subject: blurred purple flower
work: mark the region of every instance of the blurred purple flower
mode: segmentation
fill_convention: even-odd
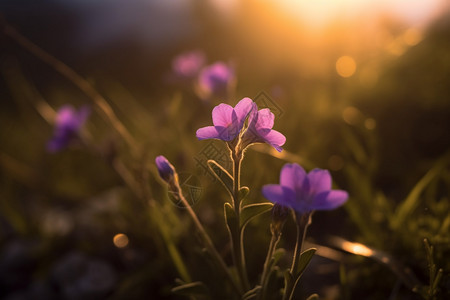
[[[249,98],[245,97],[234,108],[229,105],[222,103],[215,107],[212,112],[212,118],[214,126],[209,126],[198,129],[196,135],[199,140],[210,139],[219,139],[225,141],[232,141],[238,136],[243,126],[246,119],[252,108],[253,101]]]
[[[280,184],[275,184],[265,185],[262,190],[263,195],[270,201],[293,209],[299,213],[308,213],[314,210],[331,210],[340,206],[346,202],[348,198],[348,193],[342,190],[331,190],[332,179],[328,171],[320,169],[314,169],[307,174],[303,168],[297,164],[286,164],[282,169],[280,176]]]
[[[204,68],[199,75],[198,82],[199,92],[203,98],[209,98],[212,96],[222,97],[226,97],[230,90],[233,86],[235,82],[235,76],[233,68],[226,64],[222,62],[217,62]]]
[[[165,181],[169,183],[173,178],[175,175],[175,170],[173,166],[164,156],[161,155],[156,157],[155,161],[160,177]]]
[[[196,77],[205,63],[205,55],[200,51],[190,51],[192,52],[183,53],[173,59],[172,64],[172,68],[175,74],[180,77],[186,79],[191,79]]]
[[[69,145],[74,139],[78,138],[79,133],[87,119],[90,113],[90,109],[86,106],[81,107],[78,112],[71,105],[65,105],[57,111],[55,122],[54,131],[53,136],[47,144],[47,150],[50,152],[56,152],[61,150]]]
[[[244,146],[245,147],[253,143],[267,143],[275,148],[279,152],[283,151],[281,147],[286,141],[286,137],[278,131],[272,129],[274,122],[274,114],[268,108],[262,109],[258,111],[257,103],[252,103],[253,107],[249,117],[249,124],[247,129],[242,138]]]

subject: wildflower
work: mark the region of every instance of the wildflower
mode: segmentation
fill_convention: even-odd
[[[168,183],[172,182],[176,173],[174,166],[163,156],[161,155],[156,157],[155,161],[159,174],[162,179]]]
[[[217,62],[213,64],[204,68],[199,75],[198,81],[198,85],[199,93],[203,98],[209,98],[212,96],[222,97],[226,97],[235,83],[235,76],[234,71],[231,67],[226,64],[222,62]]]
[[[348,198],[347,192],[340,190],[331,190],[331,176],[327,170],[317,169],[311,170],[308,175],[302,167],[297,164],[286,164],[282,169],[280,176],[280,185],[275,184],[265,185],[262,190],[263,195],[272,202],[294,209],[298,213],[306,214],[315,210],[331,210],[340,206],[346,202]]]
[[[197,130],[196,135],[199,140],[210,139],[219,139],[225,141],[232,141],[238,136],[250,111],[251,111],[253,101],[249,98],[243,98],[234,108],[229,105],[222,103],[215,107],[212,112],[213,126],[204,127]]]
[[[172,68],[175,74],[181,78],[190,79],[195,78],[199,73],[205,62],[205,55],[200,51],[192,51],[180,55],[176,57],[172,62]]]
[[[243,136],[243,141],[244,147],[254,143],[266,143],[272,146],[279,152],[283,151],[282,150],[281,146],[285,143],[286,139],[284,135],[277,131],[272,129],[274,122],[274,114],[268,108],[262,109],[258,111],[256,103],[253,103],[253,108],[251,113],[249,117],[249,124],[247,129]]]
[[[59,109],[56,117],[54,131],[53,136],[48,143],[47,146],[48,151],[52,152],[56,152],[61,150],[69,145],[73,141],[77,139],[82,128],[86,120],[90,113],[89,108],[85,106],[81,108],[77,112],[71,105],[66,105]]]

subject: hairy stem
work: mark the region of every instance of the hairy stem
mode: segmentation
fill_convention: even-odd
[[[233,245],[233,255],[234,259],[238,272],[239,276],[245,290],[250,290],[250,285],[248,279],[245,262],[245,252],[243,240],[243,232],[240,227],[240,215],[241,205],[239,197],[240,183],[240,169],[242,158],[242,153],[238,153],[235,149],[231,149],[231,154],[233,162],[233,204],[235,212],[237,224],[235,232],[231,233],[233,235],[232,239]]]

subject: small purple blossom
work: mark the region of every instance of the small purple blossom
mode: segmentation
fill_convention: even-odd
[[[164,181],[169,182],[174,178],[175,174],[175,169],[171,163],[163,156],[161,155],[156,157],[155,162],[160,176]]]
[[[199,73],[205,63],[205,56],[203,52],[199,51],[190,51],[192,52],[183,53],[173,59],[172,64],[172,68],[175,74],[181,78],[190,79],[195,78]]]
[[[253,107],[249,117],[249,124],[247,129],[243,136],[243,142],[245,146],[249,145],[253,143],[266,143],[272,146],[279,152],[283,151],[281,147],[286,141],[286,137],[278,131],[272,129],[274,124],[274,114],[268,108],[262,109],[258,111],[257,103],[252,103]]]
[[[320,169],[314,169],[307,174],[303,168],[297,164],[286,164],[282,169],[280,176],[280,184],[275,184],[265,185],[262,190],[263,195],[270,201],[293,209],[299,213],[308,213],[314,210],[332,210],[344,204],[348,198],[348,192],[341,190],[331,190],[332,179],[328,171]]]
[[[78,111],[69,105],[65,105],[57,111],[56,119],[55,120],[54,132],[52,137],[48,143],[47,148],[49,152],[55,152],[59,151],[68,146],[71,142],[79,137],[79,134],[90,113],[90,109],[86,106],[81,107]]]
[[[223,97],[227,96],[235,81],[235,76],[233,68],[226,64],[222,62],[217,62],[204,68],[199,75],[198,82],[199,92],[204,98],[208,98],[212,96]]]
[[[210,139],[219,139],[225,141],[232,141],[238,136],[250,111],[251,111],[253,101],[249,98],[245,97],[234,108],[229,105],[222,103],[215,107],[212,112],[213,126],[204,127],[197,130],[196,135],[199,140]]]

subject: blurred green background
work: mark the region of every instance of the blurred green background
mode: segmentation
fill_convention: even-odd
[[[323,247],[301,280],[298,299],[315,292],[325,299],[421,299],[420,293],[411,291],[414,285],[425,287],[430,284],[430,262],[422,241],[426,238],[434,246],[433,263],[444,271],[434,296],[443,300],[450,296],[450,218],[449,209],[450,171],[449,167],[450,123],[450,10],[446,1],[404,1],[382,2],[349,0],[311,3],[307,1],[133,1],[0,0],[1,18],[34,43],[81,75],[103,96],[134,139],[135,146],[125,142],[92,100],[70,81],[2,32],[0,39],[0,298],[14,299],[179,299],[169,291],[182,276],[172,257],[179,252],[192,280],[203,280],[213,290],[217,290],[221,280],[210,271],[186,213],[172,202],[155,169],[154,157],[163,153],[198,189],[199,195],[194,197],[194,209],[228,263],[232,259],[222,213],[227,194],[197,163],[209,141],[197,141],[194,131],[211,123],[211,109],[222,101],[234,106],[241,98],[265,99],[270,107],[279,109],[274,127],[288,138],[281,155],[264,144],[248,151],[243,164],[242,184],[251,187],[250,202],[265,202],[260,192],[261,185],[278,182],[279,171],[285,162],[298,162],[307,169],[318,167],[331,170],[336,185],[350,193],[349,202],[337,211],[316,213],[306,241]],[[200,99],[192,82],[176,80],[171,63],[177,55],[194,50],[203,51],[208,65],[221,60],[234,66],[237,84],[227,97]],[[78,107],[87,104],[93,109],[84,131],[88,144],[76,144],[54,155],[45,150],[52,133],[52,114],[65,103]],[[270,235],[268,213],[253,221],[245,232],[250,280],[255,283],[262,268]],[[366,245],[390,258],[387,262],[332,241],[337,237]],[[288,221],[281,244],[290,254],[293,250],[295,225]],[[146,196],[139,195],[133,186],[145,186]],[[219,153],[226,153],[224,145],[216,142]]]

